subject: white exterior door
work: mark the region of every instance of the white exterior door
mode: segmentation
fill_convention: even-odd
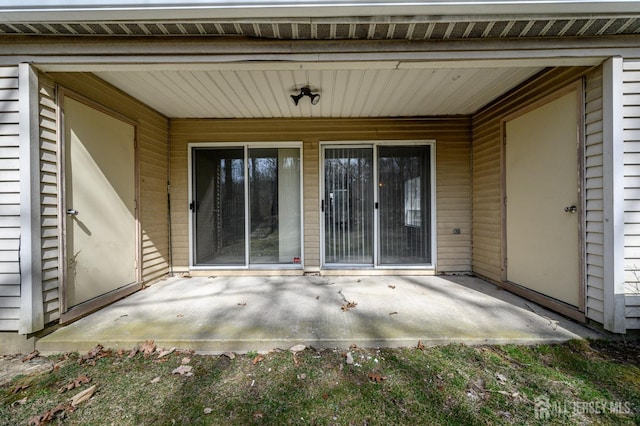
[[[65,238],[66,255],[65,306],[70,308],[131,284],[137,281],[136,264],[136,241],[135,127],[130,124],[69,97],[65,97],[63,103],[65,130],[65,201],[66,215]]]
[[[511,282],[576,307],[580,306],[580,264],[579,211],[580,207],[578,161],[579,134],[578,130],[579,112],[577,91],[573,91],[505,123],[506,143],[505,149],[506,189],[507,280]]]

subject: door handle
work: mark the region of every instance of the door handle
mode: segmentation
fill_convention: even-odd
[[[572,213],[572,214],[577,212],[577,207],[574,205],[563,208],[565,209],[563,210],[568,213]]]
[[[76,216],[80,213],[76,210],[72,209],[68,209],[66,212],[67,215],[72,216]]]

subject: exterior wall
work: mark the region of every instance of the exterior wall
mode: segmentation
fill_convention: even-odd
[[[304,257],[305,271],[317,271],[320,267],[320,209],[319,202],[320,142],[336,140],[436,140],[437,272],[469,272],[471,268],[471,181],[470,158],[470,119],[461,117],[418,120],[399,119],[363,120],[346,119],[342,120],[198,120],[176,119],[171,121],[171,188],[173,260],[175,269],[179,271],[187,271],[189,263],[189,237],[188,144],[194,142],[224,142],[303,141]],[[460,228],[460,235],[454,235],[452,228]]]
[[[586,224],[585,228],[586,232],[586,317],[602,324],[604,323],[604,255],[603,168],[603,81],[602,71],[600,67],[586,75],[585,110],[585,200],[587,212],[585,216]]]
[[[168,131],[168,119],[162,115],[114,88],[91,74],[77,73],[52,73],[47,75],[51,80],[131,119],[137,123],[137,141],[139,173],[139,218],[142,235],[141,244],[142,279],[146,283],[159,279],[169,272],[168,214],[167,193],[168,172],[167,163]]]
[[[39,80],[40,172],[41,227],[42,249],[42,280],[44,323],[46,324],[59,319],[60,300],[59,289],[60,282],[58,214],[59,210],[58,193],[58,176],[57,159],[58,154],[57,113],[54,83],[41,76]]]
[[[623,131],[624,139],[624,219],[625,264],[626,324],[627,329],[640,329],[640,59],[624,59],[623,64],[623,105],[624,127]]]
[[[472,149],[473,187],[473,272],[492,281],[499,282],[503,281],[503,220],[502,207],[501,124],[501,120],[508,115],[549,95],[582,77],[587,70],[583,68],[571,67],[567,68],[556,68],[545,71],[478,112],[473,117],[472,131],[473,137]]]
[[[0,114],[0,331],[17,331],[19,327],[21,294],[20,281],[19,249],[20,245],[20,188],[19,161],[19,99],[18,90],[19,72],[17,66],[0,67],[0,102],[2,114]]]

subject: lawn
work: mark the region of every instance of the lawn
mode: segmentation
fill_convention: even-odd
[[[52,366],[47,371],[32,375],[20,375],[0,387],[0,424],[15,425],[58,423],[72,425],[275,424],[364,425],[583,424],[640,424],[640,346],[637,342],[573,341],[558,345],[522,346],[470,346],[455,344],[445,346],[396,349],[305,349],[294,353],[288,350],[277,350],[263,354],[196,355],[187,351],[162,351],[150,342],[140,346],[140,351],[113,351],[99,347],[87,354],[66,354],[37,359]]]

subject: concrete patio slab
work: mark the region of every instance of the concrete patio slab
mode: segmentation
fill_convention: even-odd
[[[337,277],[329,276],[255,277],[213,277],[171,278],[160,282],[73,323],[61,328],[37,341],[37,349],[44,353],[71,351],[88,351],[97,344],[113,348],[130,348],[152,338],[160,347],[190,349],[203,353],[266,351],[276,348],[288,348],[295,344],[317,347],[348,347],[353,344],[363,347],[392,347],[415,346],[420,339],[426,346],[459,342],[469,344],[495,344],[510,343],[529,344],[559,342],[571,339],[602,337],[596,332],[475,277],[398,276],[388,277],[359,276]],[[356,306],[346,311],[341,308],[346,302],[355,302]]]

